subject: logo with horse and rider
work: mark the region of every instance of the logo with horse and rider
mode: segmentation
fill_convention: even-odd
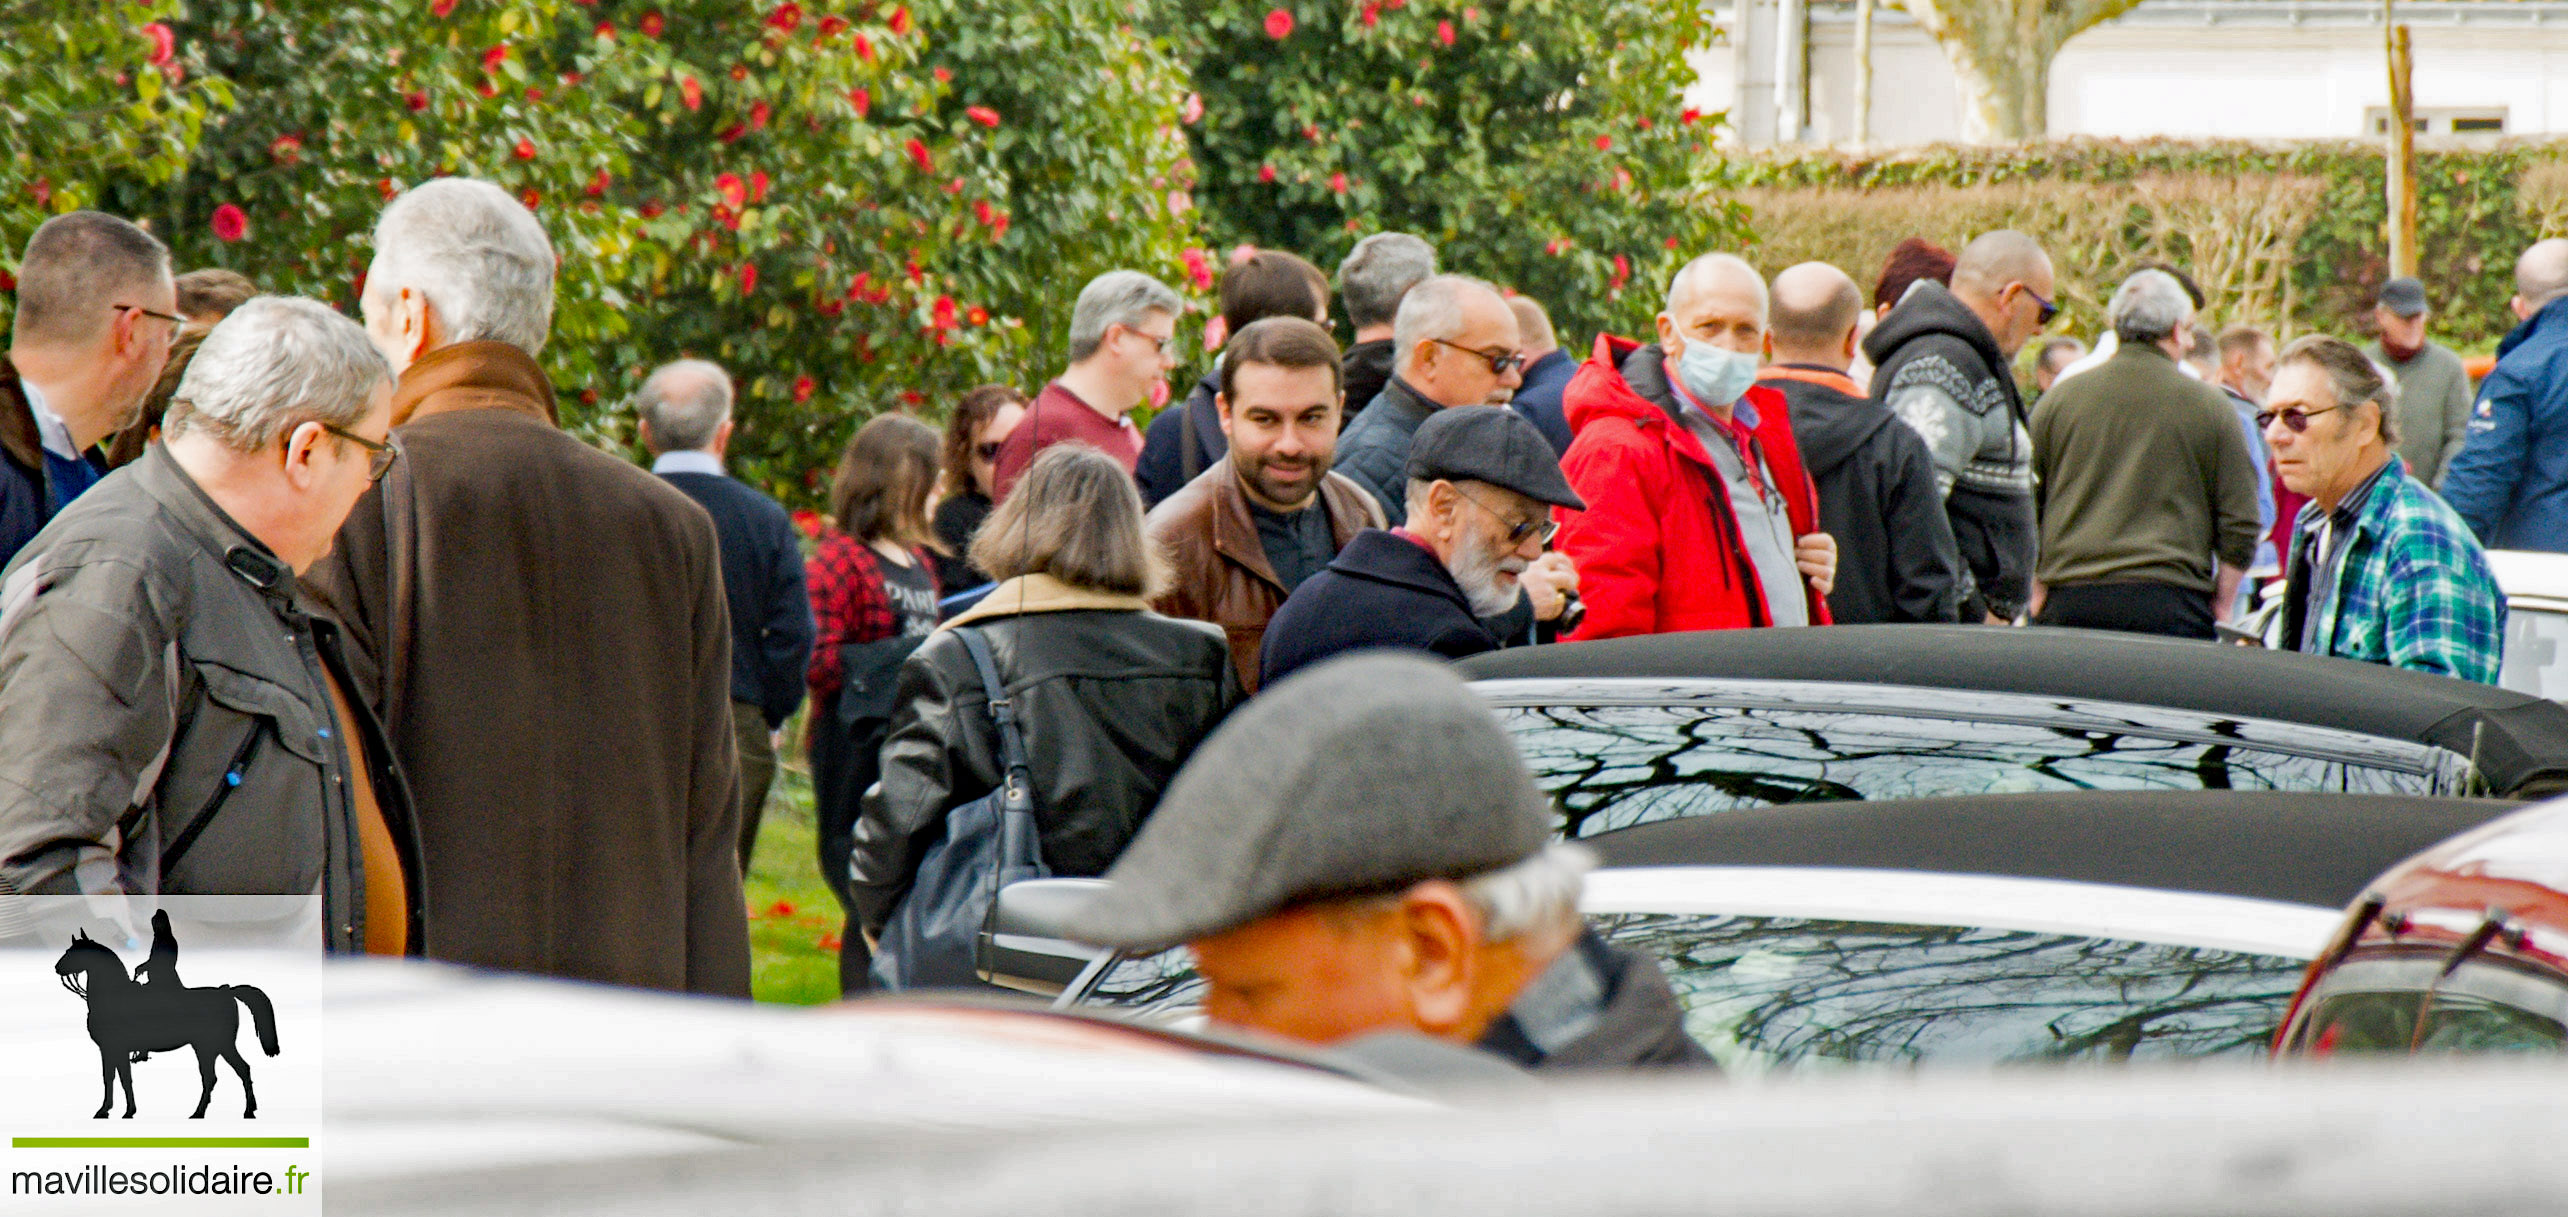
[[[242,1091],[244,1118],[255,1118],[258,1107],[250,1064],[237,1046],[245,1010],[260,1049],[270,1058],[281,1054],[275,1013],[267,992],[246,983],[191,987],[181,981],[178,970],[179,944],[165,909],[152,916],[152,939],[146,960],[130,969],[115,950],[78,929],[53,968],[60,985],[87,1003],[86,1031],[99,1052],[102,1099],[93,1118],[108,1119],[120,1082],[124,1093],[124,1119],[136,1116],[132,1066],[186,1051],[194,1056],[201,1087],[199,1100],[190,1118],[204,1118],[218,1083],[217,1060],[228,1064]]]

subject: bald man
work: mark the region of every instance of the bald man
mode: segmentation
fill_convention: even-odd
[[[2443,498],[2460,514],[2487,548],[2568,552],[2568,238],[2537,241],[2522,254],[2515,267],[2516,293],[2509,306],[2522,323],[2499,345],[2500,359],[2480,388],[2462,449],[2451,458],[2441,489]]]
[[[2027,410],[2009,369],[2014,355],[2056,315],[2053,268],[2040,246],[2022,233],[1999,229],[1974,239],[1958,257],[1949,288],[1926,280],[1915,286],[1862,343],[1873,362],[1872,395],[1918,433],[1934,457],[1951,530],[1971,576],[1964,593],[1963,620],[2010,624],[2028,607],[2036,544]]]
[[[1955,622],[1959,613],[1963,574],[1930,454],[1917,434],[1867,395],[1849,376],[1864,301],[1854,280],[1830,263],[1808,262],[1781,271],[1771,285],[1769,336],[1773,362],[1759,375],[1759,383],[1776,391],[1788,405],[1792,428],[1817,494],[1823,530],[1840,543],[1840,562],[1828,604],[1837,623]]]
[[[1836,543],[1820,525],[1816,501],[1781,394],[1755,383],[1766,338],[1769,304],[1765,282],[1752,266],[1735,256],[1714,253],[1690,261],[1670,282],[1654,347],[1611,336],[1566,393],[1566,416],[1576,436],[1562,466],[1587,509],[1561,512],[1557,548],[1576,563],[1588,612],[1574,639],[1755,626],[1825,624],[1837,562]]]

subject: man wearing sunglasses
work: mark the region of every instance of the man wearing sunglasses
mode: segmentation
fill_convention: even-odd
[[[9,607],[0,624],[0,891],[52,894],[321,895],[328,949],[398,954],[417,944],[418,873],[411,812],[384,733],[352,689],[334,621],[309,614],[294,577],[323,557],[355,502],[400,456],[390,437],[391,369],[360,327],[317,301],[261,296],[210,330],[179,388],[164,439],[57,516],[0,578]]]
[[[2215,620],[2227,621],[2265,525],[2258,504],[2259,472],[2237,413],[2221,390],[2178,369],[2197,339],[2194,308],[2182,285],[2166,271],[2142,270],[2127,278],[2110,300],[2107,317],[2119,340],[2114,355],[2088,373],[2057,383],[2034,410],[2031,428],[2040,540],[2036,621],[2042,624],[2213,639]]]
[[[1355,534],[1325,569],[1301,583],[1267,627],[1261,654],[1261,688],[1337,653],[1380,648],[1422,651],[1452,659],[1497,649],[1512,642],[1490,624],[1528,599],[1536,619],[1554,620],[1570,608],[1578,579],[1562,555],[1544,552],[1556,529],[1549,508],[1584,509],[1584,502],[1563,476],[1547,440],[1534,425],[1509,409],[1448,409],[1419,426],[1405,471],[1407,524],[1391,529],[1369,528]]]
[[[1522,381],[1521,339],[1515,315],[1495,288],[1483,281],[1459,275],[1438,275],[1421,281],[1402,298],[1393,326],[1397,358],[1393,379],[1341,436],[1337,458],[1339,471],[1372,493],[1393,525],[1405,522],[1407,506],[1403,476],[1414,435],[1425,421],[1446,408],[1507,405]]]
[[[2012,358],[2057,315],[2054,269],[2040,245],[2021,233],[2001,229],[1974,239],[1958,257],[1949,288],[1929,281],[1914,287],[1863,342],[1876,369],[1870,383],[1872,395],[1920,434],[1934,458],[1951,528],[1969,573],[1961,619],[2009,624],[2027,607],[2036,545],[2027,409],[2010,372]]]
[[[6,563],[54,515],[98,481],[106,468],[92,451],[105,437],[131,423],[157,380],[182,324],[167,251],[157,239],[123,219],[93,211],[78,211],[51,218],[30,237],[20,264],[9,356],[0,363],[0,563]]]

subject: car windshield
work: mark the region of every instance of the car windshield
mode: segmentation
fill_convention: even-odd
[[[2446,974],[2442,950],[2428,950],[2375,958],[2357,958],[2337,966],[2313,987],[2307,1014],[2296,1023],[2292,1046],[2317,1056],[2345,1053],[2558,1052],[2568,1045],[2568,987],[2552,974],[2486,958],[2464,962]]]
[[[1497,709],[1573,837],[1734,808],[1809,801],[1874,800],[2084,789],[2267,790],[2402,794],[2454,793],[2463,773],[2437,750],[2309,728],[2311,747],[2272,724],[2158,722],[2145,715],[2106,720],[2086,708],[2054,706],[2048,718],[2031,718],[2011,704],[2007,716],[1961,717],[1858,704],[1726,704],[1686,701],[1665,704],[1501,704]],[[1959,709],[1983,695],[1953,694]]]
[[[2261,1051],[2269,1044],[2306,965],[2306,959],[2085,935],[1939,925],[1911,925],[1726,914],[1592,914],[1588,922],[1610,941],[1658,957],[1684,1007],[1687,1030],[1730,1071],[1744,1073],[1860,1065],[1991,1064],[2196,1057]],[[1196,1013],[1204,991],[1187,952],[1181,949],[1109,964],[1076,1003],[1122,1007],[1149,1017],[1178,1020]]]

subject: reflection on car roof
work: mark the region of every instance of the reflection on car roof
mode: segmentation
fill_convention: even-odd
[[[1891,801],[1811,803],[1740,809],[1628,828],[1581,839],[1609,867],[1720,866],[1831,867],[2001,875],[2237,896],[2340,908],[2389,866],[2451,836],[2503,815],[2516,806],[2499,801],[2308,793],[2079,791]]]
[[[2436,745],[2476,760],[2493,790],[2568,786],[2568,706],[2487,685],[2334,658],[2092,630],[1905,625],[1708,631],[1512,649],[1472,657],[1458,666],[1472,680],[1626,678],[1791,680],[1980,690],[2135,703],[2328,727]]]

